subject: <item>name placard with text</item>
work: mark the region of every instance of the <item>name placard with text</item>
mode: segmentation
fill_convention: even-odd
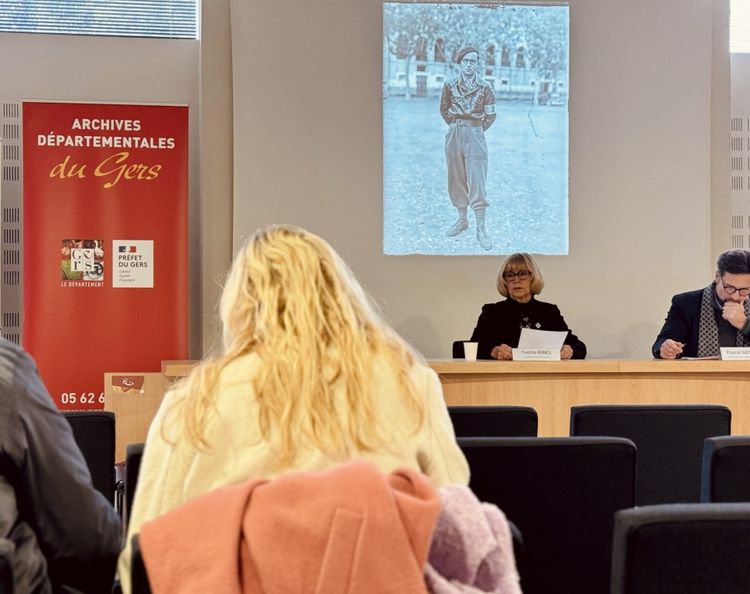
[[[538,348],[528,349],[515,348],[512,349],[514,361],[560,361],[561,359],[559,349]]]

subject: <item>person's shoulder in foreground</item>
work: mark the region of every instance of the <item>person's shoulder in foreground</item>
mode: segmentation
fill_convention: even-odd
[[[120,548],[120,524],[112,505],[93,487],[90,474],[67,421],[55,407],[30,356],[17,345],[0,338],[0,469],[0,538],[13,543],[12,562],[16,592],[74,592],[96,594],[109,592],[112,587],[116,561]]]

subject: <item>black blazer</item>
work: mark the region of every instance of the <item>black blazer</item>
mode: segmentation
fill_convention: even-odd
[[[700,312],[703,289],[675,295],[672,299],[671,306],[664,324],[652,348],[653,357],[660,358],[660,349],[663,342],[668,338],[685,344],[682,355],[684,357],[696,357],[698,350]],[[735,335],[737,329],[728,322],[722,319],[718,311],[716,313],[720,344],[722,344],[722,337],[730,334]],[[745,338],[749,337],[745,330]]]
[[[484,305],[470,340],[478,342],[478,358],[485,359],[491,359],[490,352],[496,346],[503,344],[516,348],[520,339],[521,329],[525,327],[535,329],[555,331],[569,331],[564,343],[572,347],[574,359],[581,359],[585,358],[587,351],[585,344],[574,335],[569,329],[556,305],[539,301],[533,298],[527,303],[520,303],[510,299],[495,303]]]
[[[665,340],[671,339],[684,344],[682,356],[697,357],[699,322],[702,296],[704,289],[678,294],[674,296],[664,324],[652,347],[652,353],[655,358],[660,358],[660,348]]]

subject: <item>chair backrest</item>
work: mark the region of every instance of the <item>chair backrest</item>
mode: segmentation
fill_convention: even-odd
[[[140,546],[139,534],[134,534],[131,539],[131,594],[151,594],[151,590],[148,575],[143,558]]]
[[[471,471],[470,486],[480,500],[496,504],[519,529],[523,537],[522,589],[525,594],[603,594],[609,586],[613,519],[615,511],[632,506],[634,502],[636,453],[634,445],[629,440],[614,438],[555,438],[513,437],[507,438],[459,438],[458,442],[467,457]]]
[[[453,341],[452,346],[452,358],[457,359],[464,359],[464,348],[463,344],[467,339],[461,340]]]
[[[727,407],[719,405],[593,405],[571,407],[570,434],[576,436],[616,436],[633,440],[638,450],[638,464],[636,492],[636,505],[685,502],[698,502],[700,498],[701,466],[704,439],[710,437],[730,434],[731,412]]]
[[[750,436],[728,436],[707,438],[704,443],[701,483],[701,502],[750,502]]]
[[[448,406],[456,437],[536,437],[538,428],[538,416],[535,408],[522,406]]]
[[[126,531],[129,523],[130,511],[132,509],[144,446],[144,443],[130,444],[126,447],[125,474],[124,514]]]
[[[647,506],[622,511],[616,514],[614,531],[611,594],[746,594],[750,589],[750,503],[714,504],[694,503]]]
[[[63,413],[72,428],[75,440],[86,462],[92,477],[93,486],[105,496],[110,502],[114,503],[115,489],[115,418],[114,413],[107,411],[77,411]]]

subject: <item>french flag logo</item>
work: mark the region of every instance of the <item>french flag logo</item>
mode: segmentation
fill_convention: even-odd
[[[118,249],[119,253],[136,253],[137,251],[137,247],[135,246],[118,246]]]

